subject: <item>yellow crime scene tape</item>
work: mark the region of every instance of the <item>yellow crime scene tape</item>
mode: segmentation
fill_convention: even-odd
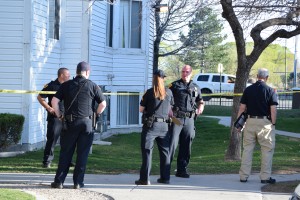
[[[0,93],[4,93],[21,94],[54,94],[57,92],[55,91],[42,91],[24,90],[16,90],[0,89]],[[201,95],[204,96],[216,96],[214,97],[223,96],[242,96],[242,93],[237,93],[226,92],[222,93],[204,94]],[[136,93],[132,92],[124,93],[105,93],[105,92],[102,94],[107,95],[142,95],[145,93]],[[289,91],[285,92],[277,92],[277,94],[287,94],[300,93],[300,91]]]
[[[0,93],[4,93],[19,94],[54,94],[57,92],[55,91],[41,91],[25,90],[12,90],[4,89],[0,89]],[[105,95],[141,95],[144,93],[102,93]]]
[[[243,93],[238,93],[224,92],[226,93],[222,93],[206,94],[202,94],[202,96],[242,96]],[[300,93],[300,91],[288,91],[284,92],[275,92],[278,94],[287,94]]]

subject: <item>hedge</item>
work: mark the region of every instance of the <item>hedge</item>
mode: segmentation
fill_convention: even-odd
[[[17,144],[21,138],[21,134],[23,129],[24,120],[25,120],[24,116],[15,114],[4,113],[0,113],[0,150],[2,150],[13,144]]]

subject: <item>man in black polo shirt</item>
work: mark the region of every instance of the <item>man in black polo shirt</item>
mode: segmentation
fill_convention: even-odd
[[[98,85],[88,79],[90,74],[90,65],[85,62],[80,62],[77,66],[76,77],[72,80],[63,83],[52,99],[52,105],[57,116],[62,120],[62,114],[59,109],[59,102],[64,100],[65,114],[68,126],[68,129],[65,133],[61,135],[61,147],[58,167],[54,181],[51,185],[52,188],[63,188],[63,184],[69,170],[69,164],[76,148],[77,157],[76,158],[76,163],[73,174],[74,189],[78,189],[84,187],[84,177],[88,156],[93,140],[94,133],[92,129],[92,122],[93,108],[97,102],[98,106],[96,112],[98,116],[103,112],[106,106],[105,98]]]
[[[261,183],[269,183],[273,184],[277,181],[271,177],[272,165],[272,161],[275,145],[275,134],[276,112],[277,114],[276,106],[278,105],[276,93],[274,89],[266,85],[266,82],[268,79],[269,74],[267,69],[262,68],[258,70],[257,78],[257,82],[250,86],[246,88],[241,99],[239,111],[238,116],[243,112],[247,112],[248,116],[245,127],[244,131],[243,144],[244,149],[243,150],[241,166],[239,171],[240,177],[240,182],[246,182],[251,172],[253,151],[255,147],[257,140],[261,147],[261,168],[260,175]]]
[[[52,107],[51,101],[54,95],[55,94],[38,94],[37,99],[42,106],[47,110],[47,140],[44,151],[43,162],[43,167],[46,168],[50,168],[52,162],[54,158],[54,149],[61,132],[62,128],[62,123],[55,114],[54,110]],[[57,91],[61,85],[63,83],[68,80],[69,80],[70,74],[68,69],[66,68],[60,68],[57,72],[57,79],[54,81],[52,81],[45,85],[42,91]],[[64,108],[62,102],[58,105],[62,113],[64,112]],[[48,98],[48,103],[46,102],[46,98]]]

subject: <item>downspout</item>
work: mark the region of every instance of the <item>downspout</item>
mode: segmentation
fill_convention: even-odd
[[[23,18],[24,16],[23,27],[23,57],[22,78],[22,89],[25,90],[31,90],[31,80],[32,76],[31,71],[31,52],[32,54],[31,45],[31,39],[32,25],[31,21],[32,17],[32,1],[28,1],[24,0],[24,13]],[[22,96],[22,109],[20,110],[21,114],[25,117],[25,120],[23,129],[21,139],[20,141],[21,145],[30,143],[30,133],[29,129],[30,127],[29,110],[31,95],[21,94]]]
[[[82,46],[81,51],[81,60],[83,61],[90,62],[90,44],[90,34],[89,36],[91,23],[90,16],[92,6],[90,6],[91,2],[89,1],[82,1],[82,30],[81,28],[82,33],[81,42]]]

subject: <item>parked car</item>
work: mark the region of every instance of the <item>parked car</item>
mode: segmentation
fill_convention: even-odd
[[[232,94],[234,90],[234,85],[236,78],[234,75],[222,74],[221,75],[217,73],[201,73],[194,76],[193,81],[200,87],[202,95],[203,94],[207,94],[220,93],[220,88],[222,92],[228,93]],[[205,96],[202,98],[206,101],[208,101],[213,97],[211,96]],[[221,80],[221,88],[220,85],[220,78]]]

